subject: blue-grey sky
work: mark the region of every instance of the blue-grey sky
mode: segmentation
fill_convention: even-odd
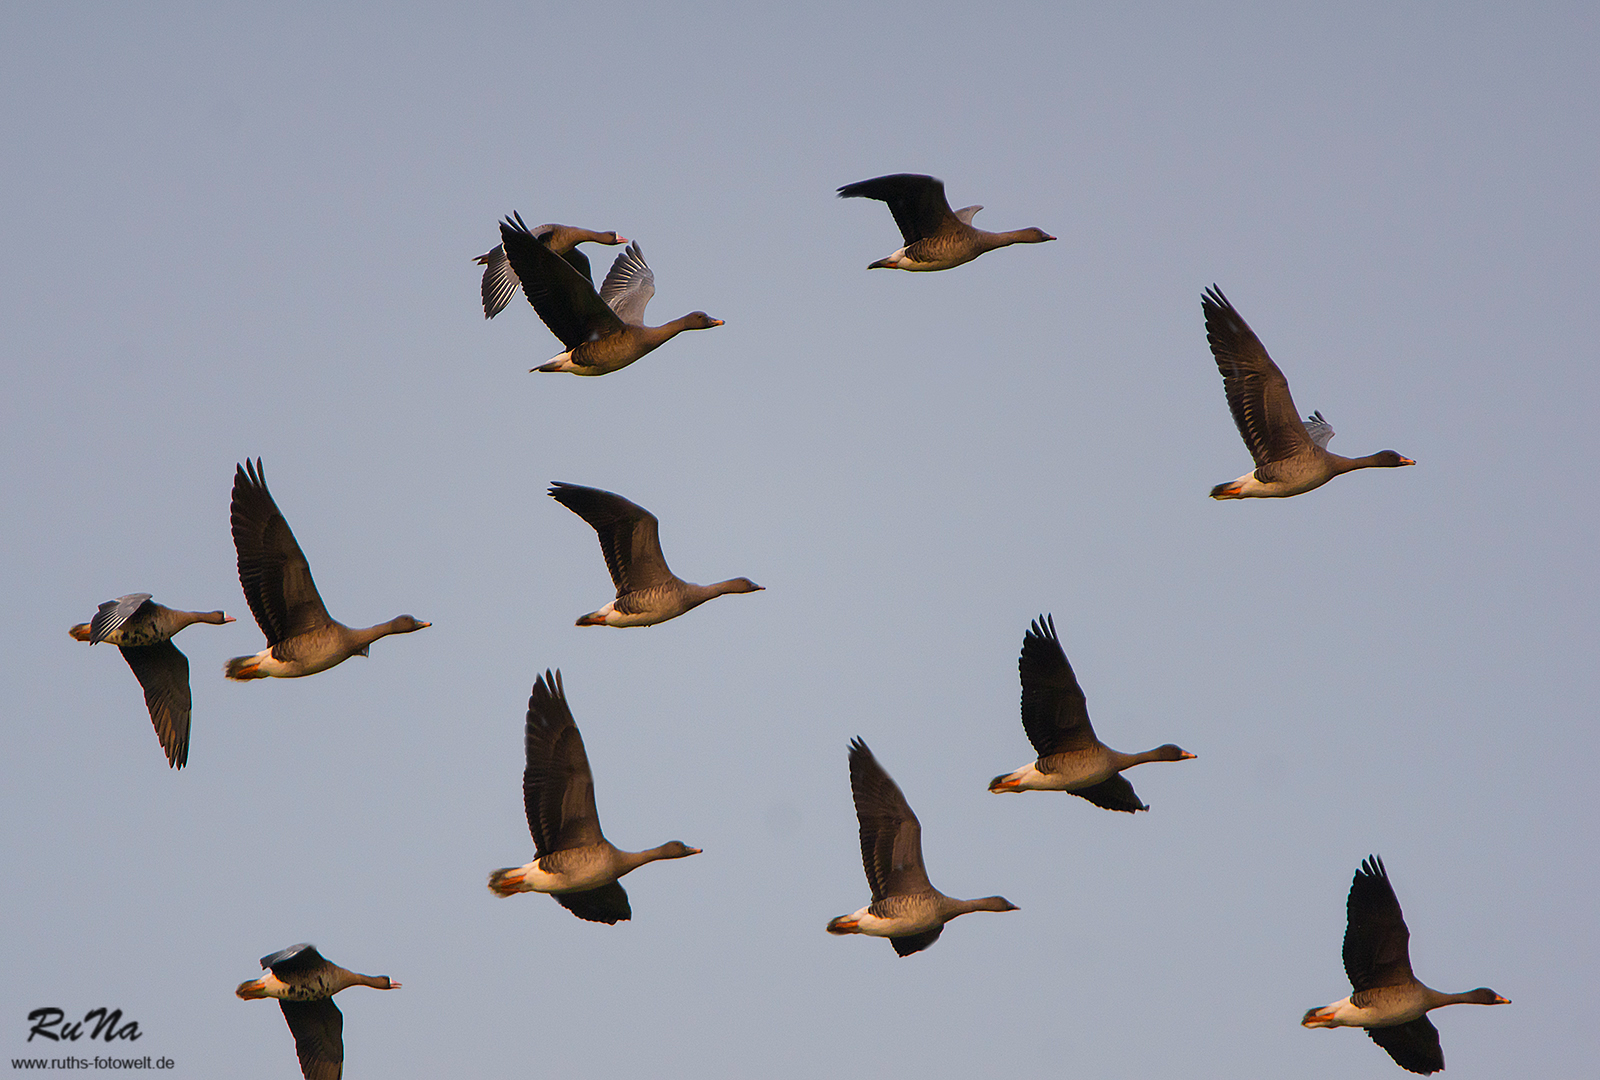
[[[1515,1004],[1436,1013],[1451,1077],[1573,1077],[1592,1067],[1597,815],[1595,481],[1600,19],[1589,4],[1367,4],[1317,11],[1272,4],[989,5],[10,5],[0,19],[1,556],[7,573],[0,631],[1,1058],[64,1051],[25,1040],[29,1009],[120,1007],[146,1034],[111,1051],[171,1056],[177,1077],[294,1077],[293,1043],[276,1007],[232,997],[260,956],[298,941],[405,988],[342,994],[350,1080],[498,1073],[789,1078],[1042,1072],[1099,1077],[1400,1077],[1359,1032],[1301,1030],[1299,1015],[1348,993],[1339,957],[1349,878],[1369,851],[1383,854],[1409,921],[1417,974],[1444,990],[1491,985]],[[652,323],[700,308],[725,321],[599,380],[527,374],[562,348],[522,300],[486,324],[474,264],[509,211],[635,237],[658,277]],[[614,928],[581,923],[545,896],[491,897],[485,875],[532,856],[520,798],[523,708],[534,677],[558,666],[589,749],[606,835],[628,849],[680,838],[705,852],[629,876],[635,919]],[[221,662],[263,647],[238,585],[227,517],[234,463],[258,455],[334,617],[364,626],[406,611],[435,624],[312,679],[227,684]],[[1349,455],[1396,448],[1418,467],[1352,475],[1295,500],[1214,504],[1205,493],[1249,466],[1205,342],[1198,299],[1218,282]],[[1105,742],[1130,752],[1173,740],[1200,757],[1130,774],[1150,813],[1113,815],[1066,795],[989,796],[986,781],[1032,757],[1018,718],[1017,652],[1029,619],[1051,611]],[[1020,912],[962,918],[920,956],[821,929],[867,901],[845,764],[851,736],[864,737],[920,814],[931,880],[952,895],[1005,894]],[[543,494],[552,479],[614,489],[657,513],[671,566],[691,581],[746,575],[768,587],[645,631],[574,628],[612,593],[592,530]],[[167,769],[126,664],[66,637],[103,600],[134,591],[240,620],[183,632],[195,697],[189,768]],[[901,243],[883,205],[833,198],[838,185],[892,171],[932,172],[992,230],[1036,225],[1060,237],[934,275],[865,270]]]

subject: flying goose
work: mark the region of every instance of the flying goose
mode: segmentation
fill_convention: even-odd
[[[850,915],[836,917],[827,924],[828,932],[839,935],[856,933],[887,938],[901,958],[927,948],[938,939],[947,921],[973,911],[1011,911],[1019,909],[1001,896],[962,901],[945,895],[930,884],[923,862],[920,824],[901,791],[858,736],[850,743],[849,764],[852,794],[858,820],[863,863],[873,902]]]
[[[324,671],[355,655],[367,656],[371,642],[391,634],[412,632],[432,625],[405,614],[366,629],[354,629],[332,619],[319,596],[306,559],[265,484],[260,458],[236,467],[231,504],[231,524],[240,582],[249,606],[268,643],[268,648],[252,656],[235,657],[226,662],[225,675],[234,680],[301,677]]]
[[[610,491],[554,481],[549,491],[550,496],[584,519],[597,533],[618,596],[600,610],[581,616],[575,625],[646,626],[670,620],[710,599],[724,594],[761,591],[765,588],[744,577],[703,585],[685,582],[669,570],[659,543],[657,518],[647,510]]]
[[[849,184],[838,189],[839,198],[864,197],[887,202],[906,244],[887,257],[870,264],[868,268],[893,268],[911,271],[939,271],[959,266],[989,251],[1016,243],[1040,243],[1057,239],[1037,228],[995,233],[973,227],[971,218],[984,207],[975,204],[953,212],[945,195],[943,182],[930,176],[917,174],[894,174]]]
[[[685,330],[706,329],[724,324],[699,310],[657,327],[642,325],[644,309],[654,293],[654,278],[637,243],[632,243],[616,260],[597,294],[588,278],[534,237],[519,221],[508,218],[501,225],[503,251],[535,311],[568,350],[533,370],[595,376],[606,374],[627,366]]]
[[[170,639],[178,632],[193,623],[224,624],[236,621],[221,611],[193,612],[173,609],[154,603],[149,593],[137,593],[102,603],[90,623],[74,625],[69,632],[74,639],[92,644],[107,642],[117,645],[144,690],[147,709],[171,768],[182,768],[187,760],[192,700],[189,681],[189,665],[185,656]]]
[[[592,285],[592,274],[588,257],[576,248],[579,243],[590,242],[611,245],[627,244],[628,240],[614,231],[600,232],[566,225],[550,223],[538,226],[528,232],[571,265]],[[481,287],[482,300],[486,319],[492,319],[505,308],[521,283],[507,257],[502,242],[473,261],[484,266]],[[526,229],[519,215],[513,214],[516,224]]]
[[[559,671],[547,671],[533,686],[525,722],[524,807],[536,850],[534,860],[522,866],[495,870],[489,877],[488,888],[501,898],[520,892],[546,892],[582,920],[611,924],[632,918],[628,897],[618,879],[648,862],[692,856],[702,852],[675,840],[645,851],[631,852],[618,849],[603,837],[597,814],[592,776],[581,736],[566,701]]]
[[[241,984],[235,991],[240,999],[276,998],[295,1040],[297,1054],[305,1080],[339,1080],[343,1065],[342,1014],[331,997],[349,986],[361,985],[383,990],[401,988],[401,984],[385,976],[370,976],[352,972],[328,961],[310,943],[302,943],[262,958],[260,964],[270,974]]]
[[[1022,687],[1021,714],[1027,736],[1039,754],[1037,761],[991,781],[988,789],[994,793],[1039,790],[1067,791],[1105,809],[1129,812],[1148,810],[1121,771],[1146,762],[1190,760],[1197,756],[1170,743],[1139,754],[1126,754],[1107,747],[1095,736],[1087,711],[1086,699],[1061,646],[1050,615],[1035,619],[1025,637],[1018,663]]]
[[[1318,411],[1301,422],[1284,375],[1270,357],[1258,338],[1214,284],[1203,296],[1202,304],[1210,347],[1224,381],[1226,397],[1237,427],[1256,464],[1255,470],[1229,483],[1216,485],[1211,492],[1212,499],[1290,497],[1315,489],[1341,473],[1368,467],[1396,467],[1416,464],[1390,449],[1362,458],[1346,458],[1325,449],[1335,432]]]
[[[1414,1073],[1429,1074],[1445,1069],[1438,1032],[1425,1014],[1434,1008],[1457,1003],[1488,1005],[1506,1004],[1510,1001],[1485,986],[1460,994],[1440,993],[1417,980],[1412,971],[1408,950],[1409,932],[1382,860],[1374,854],[1365,859],[1353,879],[1347,901],[1347,927],[1343,944],[1343,964],[1354,991],[1350,996],[1325,1007],[1308,1010],[1301,1023],[1307,1028],[1348,1026],[1364,1028],[1373,1041],[1385,1049],[1399,1066]]]

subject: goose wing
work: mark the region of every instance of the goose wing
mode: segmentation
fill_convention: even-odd
[[[654,274],[642,258],[642,251],[637,242],[633,242],[616,258],[601,287],[599,294],[625,324],[642,325],[646,306],[655,293]]]
[[[295,1001],[279,998],[279,1004],[288,1025],[295,1038],[296,1050],[305,1080],[340,1080],[344,1055],[342,1039],[342,1014],[331,997],[312,1001]]]
[[[1118,773],[1101,783],[1087,788],[1073,789],[1070,793],[1083,798],[1097,806],[1114,811],[1134,812],[1148,810],[1148,806],[1142,802],[1136,794],[1131,784],[1122,774]]]
[[[119,647],[121,652],[143,689],[147,708],[159,740],[171,767],[182,768],[187,760],[192,702],[187,659],[170,638],[155,645]]]
[[[612,492],[555,481],[548,492],[552,497],[585,520],[597,533],[606,563],[619,597],[665,584],[674,580],[660,547],[657,518],[647,510]]]
[[[863,197],[884,201],[890,209],[907,245],[961,223],[947,201],[942,181],[927,175],[915,174],[892,174],[850,184],[838,189],[839,198]]]
[[[1408,950],[1409,934],[1401,909],[1381,859],[1374,855],[1368,857],[1354,876],[1347,902],[1347,928],[1343,944],[1343,962],[1353,989],[1358,992],[1380,987],[1404,985],[1414,981]]]
[[[613,925],[617,922],[631,920],[631,909],[627,895],[620,883],[615,881],[606,885],[583,891],[552,894],[559,903],[581,919]]]
[[[1029,739],[1040,757],[1092,747],[1097,742],[1086,707],[1086,699],[1056,634],[1052,616],[1046,615],[1035,619],[1025,637],[1018,663],[1022,689],[1021,702],[1022,721]]]
[[[100,643],[122,626],[152,599],[151,594],[143,593],[129,595],[100,604],[90,623],[90,635],[89,640],[91,644]]]
[[[504,309],[521,286],[521,282],[506,255],[503,244],[499,244],[489,251],[475,258],[475,262],[485,267],[481,284],[481,295],[486,318],[493,318]],[[583,252],[575,246],[566,251],[557,253],[592,284],[592,273],[589,261]],[[545,224],[529,230],[530,234],[548,245],[558,226],[554,224]],[[512,214],[516,223],[526,229],[519,214]]]
[[[593,782],[582,739],[566,701],[559,671],[547,671],[533,686],[526,715],[525,732],[526,761],[523,784],[526,817],[539,857],[561,850],[587,846],[603,842],[593,791]]]
[[[1316,446],[1325,450],[1335,431],[1318,410],[1303,421],[1308,436]]]
[[[567,260],[553,252],[519,221],[509,218],[501,223],[502,248],[528,299],[547,326],[569,350],[586,341],[591,341],[621,329],[624,324],[596,292],[589,277],[576,269]]]
[[[897,785],[877,761],[862,739],[856,738],[850,745],[849,766],[852,793],[859,824],[859,833],[864,867],[874,902],[893,896],[910,895],[933,891],[924,867],[920,839],[920,823]]]
[[[475,258],[475,262],[485,267],[481,280],[480,293],[486,319],[492,319],[506,307],[519,288],[521,283],[506,256],[502,245],[497,245],[493,249]]]
[[[315,586],[307,560],[266,486],[260,458],[236,467],[231,506],[231,528],[237,554],[237,565],[241,586],[251,610],[269,645],[329,625],[332,621]]]
[[[1443,1070],[1445,1066],[1438,1031],[1425,1015],[1404,1024],[1364,1029],[1373,1041],[1387,1051],[1394,1061],[1403,1068],[1414,1073],[1429,1074]]]
[[[262,969],[269,969],[281,979],[286,975],[313,970],[331,965],[311,943],[301,943],[261,958],[260,962]]]
[[[915,934],[890,937],[889,941],[898,955],[902,957],[927,949],[936,941],[943,932],[944,926],[942,924],[930,930]]]
[[[1258,468],[1308,452],[1315,446],[1297,412],[1285,376],[1269,356],[1261,342],[1214,284],[1202,299],[1208,342],[1224,381],[1226,397],[1237,427]]]

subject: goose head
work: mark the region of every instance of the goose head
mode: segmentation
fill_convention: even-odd
[[[674,840],[661,845],[656,851],[657,857],[661,859],[674,859],[686,857],[702,853],[702,849],[690,847],[682,842]]]

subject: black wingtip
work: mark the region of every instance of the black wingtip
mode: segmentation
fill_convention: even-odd
[[[547,669],[545,673],[537,678],[532,689],[532,695],[537,697],[554,698],[564,698],[564,692],[559,669]]]
[[[526,719],[529,724],[547,725],[560,722],[558,719],[568,714],[561,706],[565,705],[564,687],[559,669],[547,669],[545,673],[537,678],[530,691]]]
[[[261,958],[260,965],[264,969],[298,960],[307,965],[314,965],[323,961],[315,945],[308,942],[302,942]]]
[[[614,494],[606,491],[568,482],[552,481],[546,494],[568,509],[582,517],[583,514],[579,507],[586,504],[592,504],[596,498]]]
[[[527,236],[531,239],[531,233],[521,218],[519,212],[515,212],[503,219],[500,225],[503,239],[509,236]]]
[[[265,488],[264,470],[262,460],[259,456],[253,462],[248,456],[242,464],[236,464],[235,488],[243,481],[247,486],[253,486]]]

